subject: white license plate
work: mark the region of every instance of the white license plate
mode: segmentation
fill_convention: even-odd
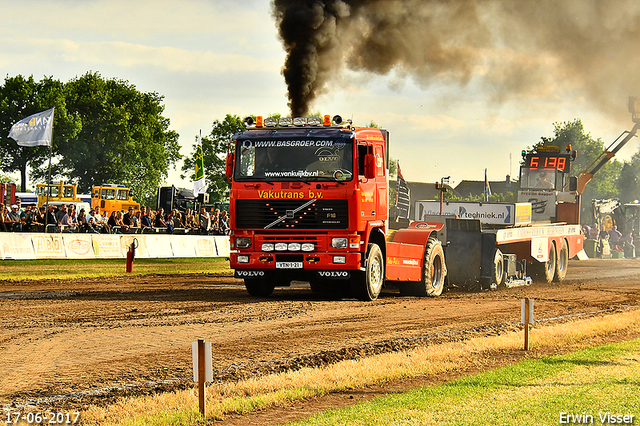
[[[279,269],[302,269],[303,267],[303,262],[276,262],[276,268]]]

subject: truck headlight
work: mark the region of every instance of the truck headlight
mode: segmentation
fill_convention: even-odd
[[[249,256],[247,255],[238,255],[237,258],[237,262],[240,263],[249,263]]]
[[[269,252],[274,250],[274,244],[272,243],[263,243],[261,249],[262,247],[262,251]]]
[[[333,256],[333,263],[338,264],[346,264],[346,256]]]
[[[301,250],[307,252],[311,252],[315,250],[315,247],[313,243],[302,243]]]
[[[243,249],[250,248],[252,244],[251,237],[237,237],[236,240],[236,247],[240,249]]]
[[[345,237],[338,237],[336,238],[332,238],[331,243],[332,248],[339,249],[346,249],[348,244],[348,239]]]

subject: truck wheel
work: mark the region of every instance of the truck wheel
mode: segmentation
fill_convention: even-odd
[[[435,238],[429,238],[425,252],[423,268],[423,282],[425,290],[427,296],[439,296],[443,293],[446,274],[446,268],[444,260],[444,254],[441,242]]]
[[[444,288],[446,273],[446,268],[444,260],[444,254],[441,242],[435,238],[429,238],[426,245],[423,266],[423,278],[421,282],[408,282],[400,284],[400,293],[404,296],[431,296],[433,297],[442,295]]]
[[[569,254],[567,242],[563,239],[560,250],[557,253],[556,265],[554,281],[561,282],[565,279],[568,267]]]
[[[494,258],[494,267],[493,280],[498,288],[504,287],[505,284],[506,274],[504,263],[504,258],[502,252],[497,248]]]
[[[266,297],[270,296],[273,292],[276,284],[269,283],[263,278],[245,278],[244,280],[246,289],[251,296],[258,297]]]
[[[353,295],[358,299],[364,301],[372,301],[378,298],[384,282],[384,260],[381,251],[378,245],[374,243],[370,243],[368,247],[368,252],[366,264],[366,271],[362,274],[355,274],[351,281],[351,287]]]
[[[555,245],[551,242],[549,249],[549,254],[548,261],[544,262],[539,262],[534,260],[534,262],[531,266],[532,273],[532,277],[534,281],[544,281],[548,283],[552,282],[554,278],[556,269],[556,252]]]

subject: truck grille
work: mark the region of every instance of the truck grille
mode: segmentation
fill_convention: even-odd
[[[297,210],[311,200],[236,200],[235,211],[236,219],[235,223],[238,229],[289,229],[293,230],[314,229],[348,229],[348,200],[318,200],[302,209]],[[285,217],[276,223],[278,219]]]

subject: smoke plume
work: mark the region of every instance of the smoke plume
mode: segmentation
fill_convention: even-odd
[[[382,75],[394,71],[410,77],[423,88],[435,83],[464,85],[475,80],[496,103],[511,99],[539,98],[556,101],[569,93],[605,112],[619,111],[627,96],[640,94],[640,2],[633,0],[562,0],[272,0],[273,12],[287,56],[282,72],[288,88],[289,106],[293,116],[306,115],[317,96],[330,89],[330,84],[343,68]]]

